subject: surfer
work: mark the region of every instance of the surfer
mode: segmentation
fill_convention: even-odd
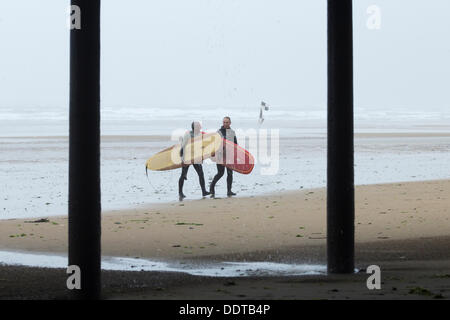
[[[187,132],[184,136],[181,144],[182,146],[180,151],[180,155],[183,162],[182,170],[181,175],[179,179],[179,200],[182,201],[186,197],[183,193],[184,180],[187,180],[187,175],[190,164],[184,164],[183,154],[185,146],[195,137],[202,134],[201,131],[201,124],[198,122],[192,122],[191,127],[192,130]],[[199,181],[202,191],[203,198],[211,193],[206,191],[204,175],[202,165],[203,164],[195,163],[191,165],[193,165],[199,177]]]
[[[237,144],[237,140],[235,132],[231,127],[231,118],[227,116],[223,118],[223,126],[217,131],[221,136],[226,139]],[[224,174],[225,170],[225,166],[221,164],[217,163],[217,173],[214,177],[212,182],[210,186],[210,191],[211,197],[215,197],[215,185],[221,178]],[[233,170],[229,168],[226,168],[227,172],[227,197],[235,196],[237,193],[232,192]],[[218,156],[225,160],[226,156],[225,151],[225,147],[224,145],[223,154]],[[216,162],[221,162],[220,160]]]

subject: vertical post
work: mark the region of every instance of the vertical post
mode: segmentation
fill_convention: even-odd
[[[328,273],[354,273],[354,268],[354,163],[353,128],[353,62],[352,17],[352,0],[328,0],[328,132],[327,193],[327,241]]]
[[[81,271],[81,290],[73,289],[75,299],[100,299],[101,281],[100,277],[101,265],[101,201],[100,178],[100,0],[71,0],[72,5],[79,8],[80,28],[73,28],[70,32],[70,110],[69,165],[69,265],[78,265]]]

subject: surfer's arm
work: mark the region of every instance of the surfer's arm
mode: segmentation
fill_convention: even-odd
[[[181,145],[183,149],[190,141],[191,139],[190,133],[188,131],[183,137]]]
[[[187,145],[190,140],[191,139],[190,134],[188,131],[183,137],[181,142],[180,155],[180,156],[183,160],[184,153],[184,149],[186,145]]]

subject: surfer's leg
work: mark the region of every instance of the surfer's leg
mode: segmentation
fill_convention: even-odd
[[[225,168],[223,165],[219,164],[216,164],[218,172],[217,173],[214,177],[212,182],[210,186],[210,192],[213,196],[215,193],[215,189],[214,189],[216,184],[220,178],[224,175]]]
[[[189,168],[189,166],[184,166],[183,168],[182,166],[182,171],[181,175],[179,179],[179,195],[181,201],[185,196],[183,193],[183,190],[184,180],[186,180],[187,173]]]
[[[228,168],[227,169],[227,195],[230,196],[236,195],[236,194],[232,192],[233,173],[233,172],[234,171]]]
[[[204,175],[203,171],[202,166],[201,164],[195,164],[193,165],[199,177],[199,181],[202,191],[203,196],[206,196],[210,194],[210,193],[206,191]]]

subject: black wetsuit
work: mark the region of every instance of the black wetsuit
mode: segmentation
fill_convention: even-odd
[[[199,181],[202,191],[203,196],[210,194],[206,191],[204,175],[203,171],[202,166],[201,164],[192,164],[197,173],[199,177]],[[181,175],[179,179],[179,193],[180,197],[184,197],[183,191],[184,180],[187,180],[187,175],[190,165],[186,165],[182,167],[182,170]],[[183,154],[183,147],[180,151],[180,155],[182,158]],[[191,130],[191,138],[195,137],[194,136]]]
[[[204,195],[207,193],[205,186],[205,182],[203,170],[201,164],[193,164],[194,168],[196,171],[199,177],[199,181],[202,191]],[[179,179],[179,194],[182,194],[183,184],[184,186],[184,180],[187,180],[187,175],[190,164],[186,166],[182,167],[182,171],[181,175]]]
[[[212,194],[216,193],[214,189],[217,182],[221,179],[224,174],[226,168],[227,172],[227,192],[229,196],[232,193],[231,188],[232,190],[233,174],[233,170],[228,168],[221,164],[216,164],[217,168],[217,173],[214,177],[212,182],[210,186],[210,190],[211,194]],[[234,130],[230,129],[226,129],[222,126],[218,131],[218,133],[220,133],[222,137],[237,144],[237,138],[235,133]],[[225,147],[224,145],[223,154],[223,159],[226,159]]]

